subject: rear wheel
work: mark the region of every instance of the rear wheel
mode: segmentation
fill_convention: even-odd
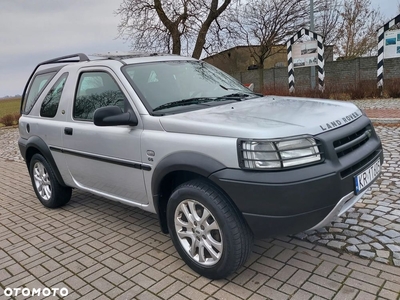
[[[218,279],[226,277],[238,269],[247,259],[251,251],[253,240],[252,234],[240,213],[227,197],[215,187],[203,180],[193,180],[179,186],[172,194],[168,203],[167,210],[168,225],[172,240],[178,252],[187,265],[199,274],[212,279]]]
[[[56,178],[53,169],[43,156],[40,154],[34,154],[30,162],[29,170],[32,183],[35,192],[38,198],[43,205],[50,208],[54,208],[62,206],[66,204],[71,199],[72,189],[69,187],[65,187],[61,185]]]

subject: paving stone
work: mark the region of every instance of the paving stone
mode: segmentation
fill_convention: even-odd
[[[391,221],[381,217],[376,219],[373,222],[376,224],[383,226],[385,226],[391,223]]]
[[[310,242],[314,242],[320,239],[320,237],[315,235],[310,235],[312,236],[308,236],[307,238]]]
[[[358,224],[358,220],[356,219],[346,219],[345,223],[348,224],[352,224],[353,225]]]
[[[364,227],[358,226],[351,226],[350,229],[355,231],[360,232],[364,230]]]
[[[334,248],[339,249],[340,249],[346,245],[346,243],[337,241],[333,240],[335,241],[330,241],[327,245]]]
[[[361,250],[371,250],[371,246],[368,244],[360,244],[356,246]]]
[[[383,244],[388,244],[393,243],[393,240],[385,236],[377,236],[376,239],[377,239]]]
[[[385,248],[380,244],[376,242],[372,243],[371,244],[375,249],[380,250]]]
[[[372,239],[365,235],[361,235],[357,236],[358,239],[365,243],[369,243],[373,241]]]
[[[375,236],[379,235],[379,233],[375,231],[368,229],[367,228],[364,232],[365,234],[371,237],[377,237]]]
[[[386,231],[386,228],[382,226],[378,225],[376,225],[372,227],[372,229],[379,232],[383,232]]]
[[[370,222],[362,221],[361,221],[357,224],[360,226],[362,226],[366,228],[370,228],[374,226],[374,224]]]
[[[359,249],[354,245],[350,246],[347,246],[346,249],[350,252],[354,253],[358,253],[359,251]]]
[[[376,210],[381,211],[386,213],[392,210],[391,209],[391,208],[383,206],[379,206],[375,208]],[[391,174],[390,176],[392,176]]]
[[[390,230],[383,232],[383,234],[391,238],[395,238],[400,236],[400,232],[393,230]]]
[[[360,215],[360,213],[356,212],[358,213],[351,212],[353,213],[349,213],[348,216],[349,218],[358,219]]]
[[[372,215],[380,217],[386,214],[384,213],[386,212],[383,212],[374,210],[371,212],[371,216]]]
[[[368,258],[372,258],[375,257],[375,253],[370,251],[369,251],[364,250],[360,251],[360,256]]]
[[[381,257],[375,257],[374,260],[378,262],[384,263],[385,264],[389,264],[389,260]]]
[[[348,224],[340,223],[334,223],[334,225],[333,226],[337,228],[342,228],[346,229],[350,226]]]
[[[365,213],[361,215],[360,219],[366,221],[372,221],[375,217],[369,214]]]
[[[331,233],[339,233],[343,232],[343,229],[340,228],[330,227],[328,231]]]
[[[356,231],[346,229],[342,231],[343,235],[350,237],[354,237],[359,233]]]
[[[379,257],[385,258],[389,258],[390,253],[389,251],[381,250],[377,250],[376,253]]]
[[[343,235],[340,235],[336,234],[335,237],[338,241],[339,240],[343,241],[347,239],[347,237]]]
[[[321,238],[324,239],[329,239],[329,240],[334,238],[333,234],[325,234],[321,235]]]
[[[391,215],[386,215],[382,216],[382,217],[391,221],[393,221],[397,219],[399,217],[395,215],[393,215],[389,214]]]
[[[353,245],[357,245],[362,243],[363,242],[356,238],[351,237],[353,238],[346,239],[348,240],[345,242],[349,243]]]
[[[391,251],[396,252],[400,252],[400,247],[399,245],[389,244],[387,245],[386,245]]]
[[[325,245],[330,241],[328,240],[320,239],[322,240],[318,240],[318,244],[322,244]]]

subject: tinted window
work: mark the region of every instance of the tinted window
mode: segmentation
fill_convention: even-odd
[[[98,108],[108,106],[117,106],[124,110],[125,99],[124,95],[112,77],[108,73],[102,72],[88,72],[81,74],[75,99],[74,106],[73,117],[77,119],[86,120],[93,120],[94,111]]]
[[[50,90],[47,94],[42,104],[40,113],[42,117],[47,117],[52,118],[56,115],[59,104],[61,97],[62,92],[68,75],[67,73],[64,73],[58,80]]]
[[[22,109],[23,113],[29,113],[36,101],[42,91],[49,81],[56,73],[57,72],[51,72],[49,73],[41,74],[36,76],[33,80],[28,93],[25,97],[24,102]]]

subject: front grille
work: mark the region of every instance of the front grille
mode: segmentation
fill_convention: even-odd
[[[372,133],[372,130],[370,126],[367,126],[362,129],[350,135],[335,141],[334,141],[333,145],[337,154],[338,158],[342,157],[352,152],[363,145],[364,144],[368,141]]]
[[[361,161],[342,171],[340,174],[342,178],[346,177],[351,174],[363,168],[371,162],[376,157],[379,152],[378,150],[376,151],[375,151],[367,157]]]

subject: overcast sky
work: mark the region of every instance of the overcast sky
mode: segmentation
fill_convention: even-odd
[[[122,0],[0,0],[0,96],[21,94],[27,79],[37,63],[59,56],[80,52],[88,54],[119,50],[124,51],[129,50],[128,44],[117,38],[117,26],[120,18],[113,13],[119,6]],[[379,6],[386,19],[394,17],[397,12],[397,0],[372,0],[374,7]]]

